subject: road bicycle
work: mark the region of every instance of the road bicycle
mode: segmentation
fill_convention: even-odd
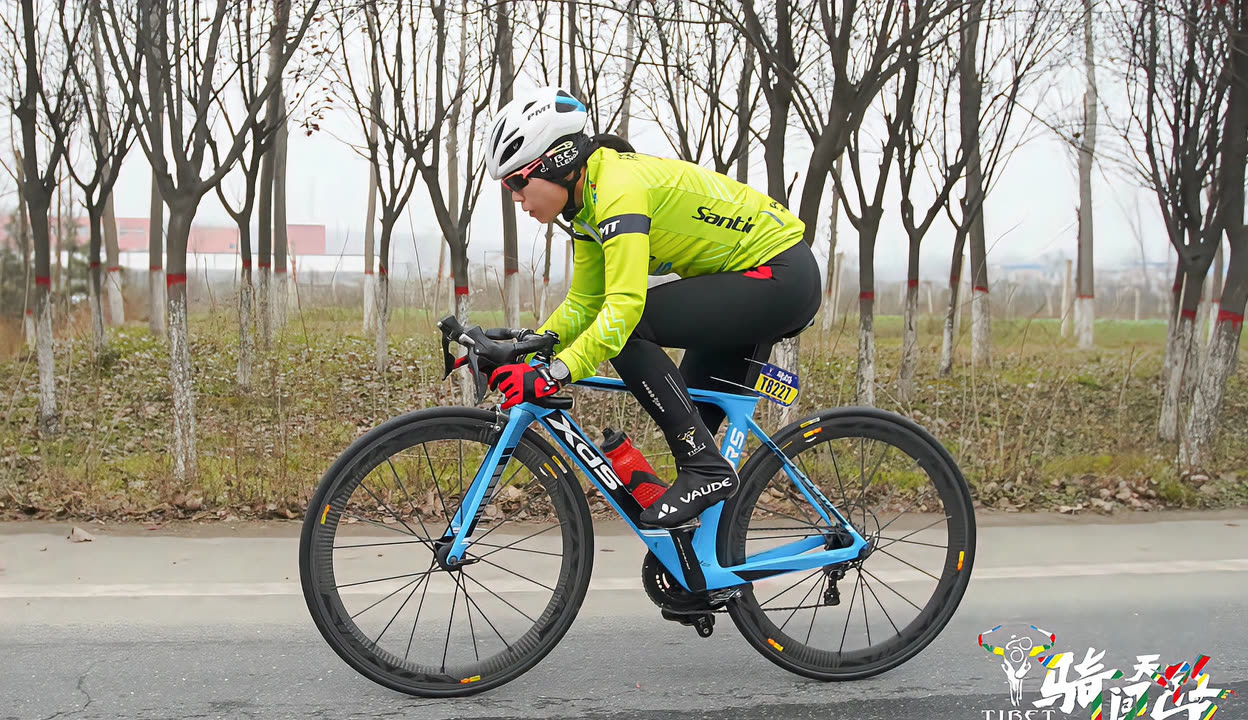
[[[727,416],[720,452],[739,469],[739,491],[679,529],[653,528],[638,522],[642,507],[620,480],[607,457],[571,416],[572,397],[554,396],[545,408],[523,402],[507,411],[462,407],[431,408],[395,417],[359,437],[328,469],[310,503],[301,534],[299,561],[303,591],[311,616],[330,647],[361,675],[396,691],[424,697],[462,696],[498,687],[529,671],[564,638],[590,589],[594,550],[593,516],[574,467],[648,549],[641,567],[641,586],[664,617],[711,636],[717,615],[727,613],[748,643],[776,665],[802,676],[824,681],[862,679],[893,669],[921,652],[949,622],[969,583],[975,551],[975,521],[970,490],[950,453],[920,426],[901,416],[877,409],[853,407],[819,411],[769,436],[753,418],[760,396],[690,389],[694,402],[718,405]],[[526,358],[539,365],[549,362],[557,336],[517,330],[466,328],[450,316],[439,322],[447,371],[467,365],[481,404],[489,368]],[[595,376],[574,384],[593,391],[628,392],[620,380]],[[626,588],[613,578],[597,585],[603,592]],[[467,353],[455,360],[451,344],[463,346]]]

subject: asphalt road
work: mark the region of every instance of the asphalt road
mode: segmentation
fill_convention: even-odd
[[[1001,623],[1033,624],[1059,635],[1059,645],[1082,659],[1088,648],[1104,651],[1103,665],[1131,674],[1137,655],[1158,654],[1167,665],[1208,655],[1209,687],[1235,690],[1239,696],[1220,701],[1216,719],[1248,718],[1248,510],[1206,514],[1149,514],[1115,519],[1017,515],[981,517],[976,566],[967,595],[950,625],[932,645],[902,667],[868,680],[824,685],[789,674],[752,651],[724,616],[710,639],[661,618],[637,585],[642,544],[611,526],[599,526],[592,590],[574,626],[559,647],[530,672],[508,685],[470,698],[434,701],[405,697],[360,678],[327,647],[310,620],[297,585],[297,523],[148,530],[141,527],[89,526],[94,542],[71,543],[68,525],[0,524],[0,718],[574,718],[727,718],[982,719],[1090,717],[1086,707],[1023,715],[1041,696],[1042,668],[1033,668],[1024,681],[1022,707],[1013,707],[1001,659],[978,647],[977,634]]]

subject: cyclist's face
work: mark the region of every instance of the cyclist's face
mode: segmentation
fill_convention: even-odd
[[[545,179],[535,178],[530,177],[528,183],[519,191],[512,191],[513,201],[520,204],[523,210],[542,223],[552,222],[559,214],[565,206],[567,200],[566,193],[560,185]]]

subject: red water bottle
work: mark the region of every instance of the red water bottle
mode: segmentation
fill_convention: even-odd
[[[604,439],[601,447],[611,462],[613,468],[627,489],[643,508],[650,507],[668,488],[657,477],[653,469],[640,451],[634,447],[627,435],[622,431],[606,428],[604,432]]]

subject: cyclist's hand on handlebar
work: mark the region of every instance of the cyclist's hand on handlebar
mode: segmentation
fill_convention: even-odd
[[[505,397],[501,407],[507,409],[524,402],[543,405],[543,399],[555,395],[561,388],[561,384],[550,376],[545,367],[536,367],[523,363],[516,363],[499,367],[490,374],[489,388],[501,391]]]

